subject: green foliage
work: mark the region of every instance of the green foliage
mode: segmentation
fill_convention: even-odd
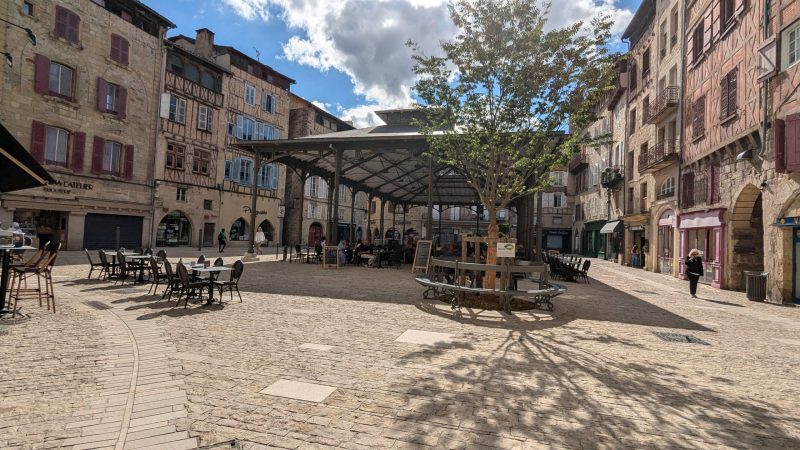
[[[616,57],[607,50],[612,22],[607,16],[597,17],[588,24],[578,23],[560,29],[548,29],[549,4],[540,7],[536,1],[516,0],[460,0],[449,5],[452,19],[459,30],[455,39],[441,44],[442,56],[426,56],[412,41],[408,44],[414,51],[414,71],[419,77],[415,90],[425,114],[425,121],[419,125],[428,138],[432,155],[438,161],[451,166],[468,177],[494,222],[497,211],[521,196],[546,188],[550,182],[548,172],[565,164],[589,138],[578,133],[569,135],[562,132],[567,128],[581,130],[595,120],[594,109],[611,90]]]

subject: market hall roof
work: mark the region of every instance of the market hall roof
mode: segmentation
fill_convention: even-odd
[[[269,155],[272,160],[297,169],[306,169],[308,173],[322,176],[330,180],[334,179],[337,150],[341,150],[341,161],[340,184],[401,204],[422,205],[428,203],[429,162],[434,171],[432,198],[434,204],[472,205],[480,203],[477,194],[465,176],[446,165],[430,162],[425,153],[428,149],[427,139],[411,121],[421,113],[413,108],[375,112],[387,124],[366,128],[356,129],[292,139],[263,141],[238,141],[236,146]]]

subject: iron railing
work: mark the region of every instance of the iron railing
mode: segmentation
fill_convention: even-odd
[[[655,99],[653,103],[650,104],[645,112],[646,116],[646,122],[650,123],[658,118],[669,109],[678,106],[680,91],[679,87],[675,86],[668,86],[663,89]]]
[[[641,153],[639,156],[639,172],[641,173],[653,168],[660,163],[677,159],[679,147],[678,143],[679,141],[675,139],[667,139],[659,142],[653,147],[648,149],[647,152]]]

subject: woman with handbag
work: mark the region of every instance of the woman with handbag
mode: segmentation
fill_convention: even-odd
[[[703,267],[702,258],[698,249],[692,249],[687,257],[685,265],[685,272],[690,284],[690,293],[692,298],[697,298],[696,294],[698,282],[703,273],[704,268]]]

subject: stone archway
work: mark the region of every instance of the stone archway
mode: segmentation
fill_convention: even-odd
[[[165,215],[158,224],[156,231],[156,247],[181,246],[187,246],[191,245],[191,239],[193,226],[189,217],[183,212],[179,210],[174,210]]]
[[[308,238],[307,242],[308,246],[313,247],[320,244],[321,240],[323,237],[323,229],[322,225],[318,222],[313,222],[309,227],[308,234]]]
[[[761,190],[749,183],[739,194],[731,212],[729,224],[730,230],[730,249],[727,253],[730,258],[727,271],[728,279],[727,288],[740,291],[745,289],[745,278],[742,271],[764,271],[764,238],[763,215],[763,196]]]
[[[263,220],[259,226],[264,234],[267,241],[270,242],[274,241],[274,228],[269,220]]]
[[[229,232],[229,241],[243,241],[249,239],[249,226],[247,222],[244,218],[240,217],[231,225]]]

